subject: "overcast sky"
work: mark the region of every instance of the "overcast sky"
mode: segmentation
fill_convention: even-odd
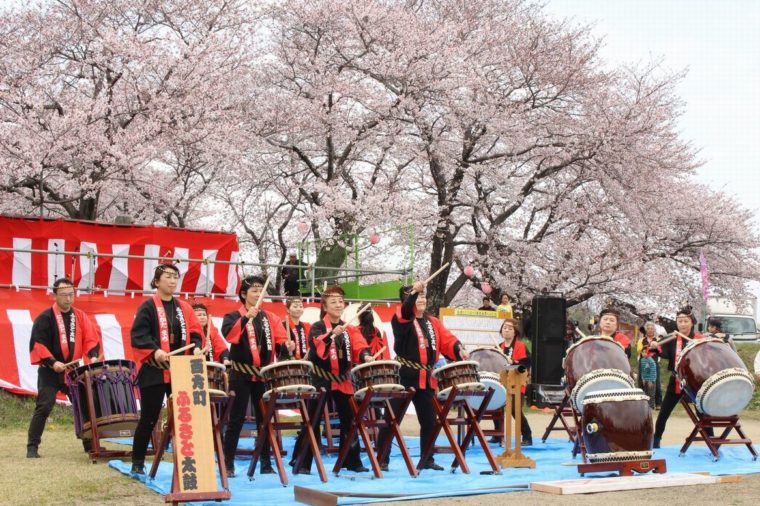
[[[699,180],[738,197],[740,203],[754,211],[756,226],[760,231],[760,91],[760,0],[547,0],[546,12],[561,17],[570,17],[582,24],[593,24],[593,33],[606,41],[600,53],[612,66],[662,57],[666,66],[674,70],[688,69],[688,74],[677,90],[686,103],[686,111],[680,122],[683,137],[701,149],[701,157],[706,163],[699,171]]]

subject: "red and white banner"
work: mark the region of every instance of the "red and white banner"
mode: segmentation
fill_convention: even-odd
[[[37,394],[37,367],[30,364],[29,343],[33,321],[44,310],[53,304],[53,295],[39,290],[0,289],[0,387],[18,394]],[[114,297],[101,294],[89,294],[77,296],[73,304],[91,316],[98,326],[101,334],[105,360],[120,359],[134,360],[130,342],[130,331],[135,314],[140,304],[147,299],[143,296],[124,296]],[[225,314],[238,308],[240,303],[234,299],[217,297],[209,298],[188,299],[191,303],[197,301],[206,305],[216,327],[221,330],[222,319]],[[398,305],[393,304],[385,306],[377,306],[373,308],[382,321],[389,338],[389,346],[392,350],[392,337],[389,323]],[[286,306],[281,302],[264,302],[263,308],[271,311],[284,319]],[[307,303],[306,307],[319,307],[313,303]]]
[[[89,223],[59,219],[0,217],[0,247],[22,250],[47,250],[46,254],[21,251],[0,252],[0,285],[23,286],[51,286],[57,277],[69,276],[78,288],[83,289],[91,287],[117,293],[127,290],[151,290],[150,283],[158,259],[126,258],[66,255],[65,252],[155,257],[166,257],[180,260],[179,266],[181,277],[179,291],[187,293],[209,293],[235,295],[239,280],[238,266],[239,250],[236,234],[161,227]],[[232,261],[232,264],[207,263],[211,261]],[[189,263],[182,259],[200,260]]]

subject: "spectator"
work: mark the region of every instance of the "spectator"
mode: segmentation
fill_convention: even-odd
[[[720,339],[730,346],[734,352],[737,352],[735,344],[733,340],[729,334],[722,331],[722,321],[718,318],[712,317],[708,319],[707,325],[708,335],[705,337],[710,337]]]
[[[298,261],[296,253],[291,253],[288,260],[285,265],[290,267],[282,267],[282,276],[284,283],[285,296],[299,296],[299,271],[302,264]]]
[[[637,343],[637,351],[638,355],[641,355],[642,350],[649,347],[656,342],[656,325],[651,321],[647,321],[644,326],[644,335]],[[662,402],[662,390],[661,385],[659,364],[660,358],[655,355],[653,359],[657,365],[656,369],[655,392],[654,396],[655,404],[655,409],[659,409]],[[639,386],[644,389],[641,379],[639,381]]]
[[[649,397],[649,402],[650,408],[654,409],[655,405],[655,383],[657,379],[657,364],[651,354],[648,347],[641,349],[639,357],[639,378],[644,391]]]
[[[760,352],[759,350],[755,357],[754,362],[754,370],[755,380],[760,383]]]
[[[491,302],[490,298],[486,296],[487,297],[483,297],[482,301],[483,305],[479,308],[477,309],[481,310],[490,311],[494,311],[495,309]]]
[[[509,319],[514,318],[513,313],[513,309],[511,305],[509,295],[503,292],[500,297],[500,304],[497,306],[496,311],[499,312],[499,317],[502,318]]]

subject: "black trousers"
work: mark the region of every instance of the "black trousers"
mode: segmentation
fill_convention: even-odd
[[[326,396],[325,405],[329,407],[332,400],[335,404],[340,423],[340,448],[342,449],[353,421],[353,413],[351,409],[349,401],[352,396],[339,391],[331,391],[328,384]],[[302,462],[302,468],[310,470],[313,459],[313,454],[304,430],[302,430],[297,440],[294,452],[294,455],[304,451],[304,458]],[[342,467],[345,468],[355,468],[361,466],[360,449],[357,437],[356,435],[350,443],[349,450]],[[315,401],[310,401],[309,411],[313,412]],[[324,385],[314,383],[317,388]],[[314,416],[321,416],[320,412]]]
[[[134,434],[132,456],[132,462],[140,465],[144,464],[145,457],[152,432],[159,418],[165,397],[171,394],[171,383],[163,383],[144,387],[140,386],[141,411],[139,420]]]
[[[270,446],[265,433],[259,430],[263,422],[263,415],[258,404],[267,388],[267,382],[253,382],[249,380],[232,380],[230,384],[230,390],[235,392],[233,404],[231,409],[229,422],[225,431],[223,445],[226,467],[231,470],[234,466],[234,462],[241,431],[244,423],[249,399],[255,416],[257,427],[257,437],[263,437],[265,441],[261,457],[262,466],[270,462]]]
[[[426,443],[430,439],[435,421],[435,412],[432,401],[435,394],[434,389],[417,389],[412,399],[412,404],[414,405],[418,422],[420,426],[420,453],[422,453]],[[382,445],[392,434],[390,428],[384,427],[380,432],[378,438],[378,447]],[[403,400],[392,400],[391,405],[395,413],[397,414]],[[397,420],[400,426],[403,416]],[[389,459],[387,456],[383,463],[388,463]],[[432,453],[429,462],[433,461]],[[410,385],[403,385],[408,387]]]
[[[532,438],[532,432],[525,414],[521,412],[520,422],[522,438]],[[502,418],[494,421],[495,430],[499,430],[503,432],[503,427],[504,427]],[[515,417],[515,404],[512,404],[512,416]],[[504,436],[497,436],[498,438],[502,438]]]
[[[40,445],[43,432],[48,418],[55,404],[57,394],[59,391],[67,395],[69,394],[67,386],[63,383],[56,381],[51,381],[38,373],[38,380],[37,385],[38,393],[34,411],[29,425],[27,446],[36,448]]]
[[[662,439],[667,421],[673,410],[680,401],[682,395],[685,395],[682,391],[679,395],[675,390],[675,375],[671,375],[661,406],[656,422],[655,427],[654,440]],[[713,435],[712,427],[705,430],[709,435]]]

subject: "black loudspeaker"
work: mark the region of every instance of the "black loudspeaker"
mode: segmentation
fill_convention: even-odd
[[[552,385],[560,385],[564,374],[562,363],[565,352],[564,336],[566,323],[566,300],[558,295],[536,295],[532,301],[532,312],[530,333],[532,341],[532,363],[531,380],[533,384]]]

